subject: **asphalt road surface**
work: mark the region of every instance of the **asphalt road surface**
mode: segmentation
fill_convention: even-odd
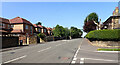
[[[23,64],[23,65],[27,64],[31,65],[29,64],[38,65],[36,64],[40,65],[45,64],[45,63],[49,65],[52,64],[52,65],[54,64],[59,65],[57,64],[65,65],[63,64],[68,65],[76,65],[74,64],[82,65],[89,64],[87,65],[93,64],[91,65],[96,64],[94,65],[99,64],[103,65],[109,63],[110,63],[109,65],[113,63],[116,63],[116,64],[117,65],[118,61],[118,55],[119,57],[118,53],[99,52],[98,52],[95,50],[99,47],[96,47],[92,46],[86,39],[82,38],[77,38],[79,39],[65,40],[61,40],[57,41],[47,42],[43,44],[39,44],[31,46],[24,47],[20,49],[12,50],[4,52],[2,52],[2,64],[6,64],[7,65],[11,64],[11,65],[15,64],[19,65],[17,64]],[[112,64],[114,65],[116,65],[114,64]]]

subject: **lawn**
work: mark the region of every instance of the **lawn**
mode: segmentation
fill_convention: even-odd
[[[120,49],[108,49],[101,48],[97,49],[97,51],[120,51]]]

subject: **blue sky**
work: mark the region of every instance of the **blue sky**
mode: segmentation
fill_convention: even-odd
[[[6,18],[11,19],[18,16],[26,19],[30,21],[34,24],[38,22],[39,21],[41,21],[44,26],[49,27],[54,27],[58,24],[63,26],[66,27],[70,28],[72,26],[79,27],[77,28],[82,28],[84,24],[83,25],[84,21],[84,20],[88,14],[93,13],[91,12],[96,12],[98,15],[100,19],[101,17],[103,23],[108,17],[112,15],[112,13],[116,6],[118,6],[118,3],[116,2],[3,2],[2,5],[2,16],[0,16]]]

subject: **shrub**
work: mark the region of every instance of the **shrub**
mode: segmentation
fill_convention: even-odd
[[[46,37],[47,36],[43,33],[39,33],[38,36],[38,37],[42,38],[42,39]]]
[[[91,40],[110,40],[108,41],[114,40],[112,41],[116,40],[114,41],[119,40],[120,40],[120,29],[116,29],[112,30],[95,30],[90,32],[86,35],[86,39],[87,38]]]

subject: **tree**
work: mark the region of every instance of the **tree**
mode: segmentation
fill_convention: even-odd
[[[36,25],[43,25],[41,24],[43,23],[40,22],[36,23]]]
[[[98,20],[98,15],[97,14],[93,12],[94,13],[90,13],[86,18],[84,21],[83,31],[88,33],[89,32],[93,30],[96,30],[96,24],[92,21],[96,21],[94,22],[99,23]]]
[[[82,36],[83,32],[81,30],[76,28],[77,27],[71,27],[70,31],[71,29],[71,37],[73,38],[77,38]]]
[[[43,39],[44,38],[47,36],[43,33],[39,33],[37,36]]]
[[[53,31],[54,36],[57,37],[61,37],[65,36],[65,30],[62,26],[56,25],[55,29]]]
[[[70,35],[70,30],[68,28],[64,28],[65,30],[65,35],[67,39]]]
[[[93,20],[98,23],[98,15],[97,14],[93,12],[94,13],[90,13],[86,18],[84,21],[85,24],[87,21],[92,21]]]
[[[93,30],[96,30],[96,26],[97,26],[93,21],[89,21],[85,23],[83,27],[83,31],[87,33]]]

